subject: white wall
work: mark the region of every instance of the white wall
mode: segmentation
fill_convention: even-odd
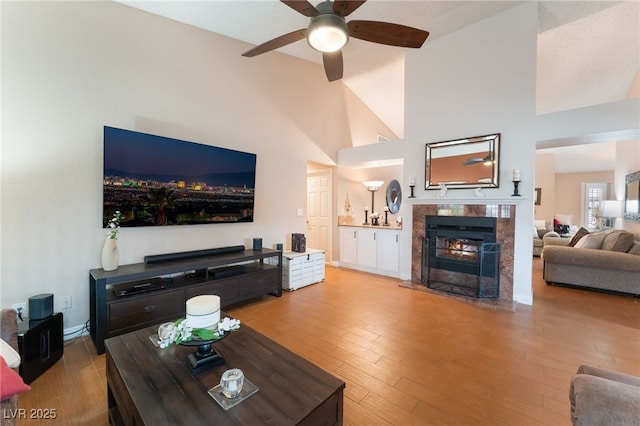
[[[65,313],[65,328],[82,324],[89,318],[88,269],[100,268],[100,250],[106,234],[101,227],[102,191],[102,127],[106,125],[256,153],[257,159],[255,223],[123,229],[118,240],[122,264],[140,262],[145,255],[241,244],[250,245],[251,237],[262,236],[265,246],[288,240],[291,232],[306,232],[305,218],[296,216],[296,208],[305,208],[307,161],[334,165],[339,148],[352,145],[352,135],[372,138],[389,130],[340,82],[328,83],[321,66],[274,53],[250,59],[239,56],[249,45],[112,2],[1,2],[2,84],[1,240],[0,305],[5,308],[39,293],[53,292],[57,310],[64,296],[73,296],[74,308]]]

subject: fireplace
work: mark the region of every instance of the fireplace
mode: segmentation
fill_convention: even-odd
[[[467,302],[498,309],[514,310],[517,305],[513,298],[514,280],[514,247],[516,206],[521,200],[510,199],[506,200],[415,200],[412,211],[411,276],[411,281],[401,284],[410,289],[450,297]],[[424,259],[424,253],[429,247],[424,245],[424,240],[427,235],[426,216],[439,216],[443,218],[455,217],[460,219],[479,218],[492,218],[496,220],[495,242],[500,244],[499,248],[500,254],[494,258],[499,259],[497,269],[499,277],[499,298],[478,298],[473,294],[469,296],[451,292],[443,285],[444,289],[429,288],[423,281]],[[477,285],[477,276],[450,271],[445,269],[432,269],[440,275],[433,278],[444,278],[440,281],[459,282],[462,278],[468,286]]]
[[[426,215],[425,220],[422,254],[421,282],[431,289],[478,298],[498,298],[500,290],[500,276],[499,272],[500,256],[500,244],[496,242],[497,221],[495,217],[437,216]]]

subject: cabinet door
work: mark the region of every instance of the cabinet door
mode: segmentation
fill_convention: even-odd
[[[380,231],[378,234],[377,269],[388,271],[397,272],[399,271],[399,251],[400,245],[399,243],[400,235],[399,231]]]
[[[239,291],[240,299],[244,300],[255,297],[258,297],[270,292],[279,292],[278,280],[280,271],[276,268],[266,269],[259,272],[246,274],[238,276],[239,286]]]
[[[377,242],[378,234],[380,234],[379,230],[375,229],[368,229],[364,228],[358,230],[357,247],[357,265],[373,268],[377,268]]]
[[[340,254],[339,258],[341,263],[350,264],[357,264],[357,230],[353,228],[346,228],[342,227],[339,234]]]

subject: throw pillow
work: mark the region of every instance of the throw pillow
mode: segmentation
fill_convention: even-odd
[[[26,385],[20,376],[12,369],[8,366],[4,358],[0,356],[0,400],[3,401],[13,396],[30,390],[30,386]]]
[[[20,364],[21,360],[20,355],[6,342],[2,339],[0,339],[0,354],[5,360],[7,364],[10,368],[18,368]]]
[[[623,252],[627,252],[631,247],[634,243],[634,238],[633,234],[621,230],[617,230],[610,233],[606,236],[603,242],[601,249],[605,250]]]
[[[576,243],[575,248],[594,249],[600,249],[605,237],[605,233],[594,233],[588,234],[583,237]]]
[[[633,245],[628,252],[628,253],[638,255],[640,255],[640,242],[636,241]]]
[[[574,247],[581,238],[590,233],[589,232],[588,230],[582,227],[574,234],[568,245],[570,247]]]
[[[534,226],[539,230],[546,230],[546,222],[543,218],[542,220],[534,220]]]
[[[571,226],[572,224],[573,215],[569,214],[555,214],[554,217],[554,227],[556,224],[556,219],[558,222],[558,224],[562,224]]]

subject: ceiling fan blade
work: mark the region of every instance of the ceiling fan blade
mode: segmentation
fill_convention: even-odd
[[[472,157],[474,158],[470,158],[463,162],[463,166],[467,166],[476,164],[481,163],[485,160],[482,158],[476,157]]]
[[[343,57],[341,51],[335,51],[337,52],[323,53],[323,60],[325,71],[327,77],[329,82],[337,80],[342,79],[343,75]]]
[[[312,4],[305,0],[282,0],[280,1],[303,15],[309,17],[313,17],[318,15],[318,11]]]
[[[279,48],[302,39],[306,37],[307,33],[307,29],[300,29],[273,39],[255,47],[243,53],[242,56],[249,57],[253,57]]]
[[[430,34],[426,31],[398,24],[374,21],[353,20],[348,22],[349,34],[352,37],[376,43],[402,47],[415,48],[420,48]]]
[[[340,16],[345,17],[353,12],[366,2],[366,0],[361,0],[355,1],[334,1],[333,6],[333,11]]]

